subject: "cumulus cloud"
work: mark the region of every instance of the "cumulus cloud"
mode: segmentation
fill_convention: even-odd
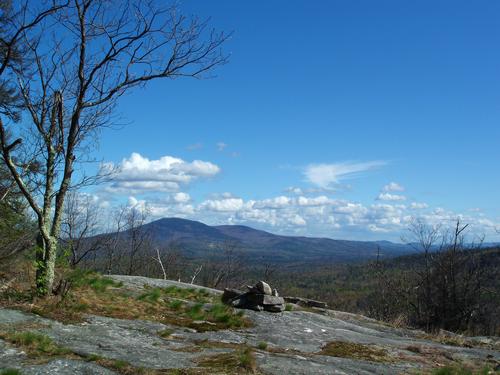
[[[388,201],[402,201],[406,200],[406,197],[402,195],[387,193],[380,193],[377,198],[377,200]]]
[[[130,157],[122,160],[118,166],[118,172],[114,177],[109,188],[110,191],[117,192],[127,192],[133,194],[139,194],[147,192],[174,192],[179,190],[182,185],[186,185],[199,178],[209,178],[215,176],[220,172],[220,168],[216,165],[207,161],[196,160],[188,162],[176,157],[168,156],[164,156],[156,160],[151,160],[137,153],[132,153]],[[106,167],[111,168],[115,167],[111,162]]]
[[[404,187],[399,184],[394,182],[390,182],[389,184],[385,185],[382,189],[383,192],[401,192],[405,190]]]
[[[173,198],[175,202],[180,203],[186,203],[190,201],[191,199],[189,194],[183,192],[179,192],[175,194],[174,194]]]
[[[207,200],[200,204],[200,208],[206,210],[220,212],[235,212],[240,210],[244,207],[244,203],[243,199],[239,198],[223,198],[221,199],[215,199]]]
[[[417,202],[413,202],[410,204],[410,208],[415,210],[418,209],[425,209],[429,207],[428,204],[424,203]]]
[[[424,203],[414,202],[403,204],[397,201],[380,201],[369,204],[343,199],[338,199],[325,195],[307,196],[283,195],[257,200],[247,200],[229,193],[215,194],[197,204],[186,192],[175,192],[162,199],[150,200],[138,199],[132,196],[129,199],[129,207],[147,208],[152,218],[169,217],[184,217],[212,224],[243,224],[280,233],[339,238],[366,239],[386,239],[399,240],[402,233],[406,230],[413,219],[418,218],[431,225],[440,224],[445,226],[452,225],[459,216],[464,223],[470,223],[471,233],[483,233],[496,236],[495,229],[499,227],[499,223],[478,214],[461,215],[455,212],[438,207],[427,211],[428,205]]]
[[[351,162],[347,162],[327,164],[312,164],[306,167],[304,171],[304,175],[307,181],[319,187],[324,189],[328,188],[344,179],[353,178],[360,175],[361,173],[381,167],[387,164],[385,161],[371,161],[369,162],[363,162],[359,163]]]

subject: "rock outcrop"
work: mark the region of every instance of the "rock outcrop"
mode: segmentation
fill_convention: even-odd
[[[256,311],[281,312],[285,310],[285,300],[281,297],[279,295],[276,289],[273,290],[270,285],[263,281],[260,281],[253,286],[247,286],[248,291],[244,292],[234,289],[225,289],[222,298],[223,302],[236,308],[248,309]]]
[[[252,348],[258,374],[279,375],[283,374],[314,375],[348,374],[369,375],[373,374],[388,375],[419,373],[429,373],[432,368],[447,366],[458,367],[464,364],[500,370],[500,341],[493,338],[479,338],[460,346],[445,344],[422,332],[393,327],[363,316],[330,310],[304,311],[292,311],[281,314],[269,314],[248,310],[245,315],[253,324],[245,329],[228,329],[202,332],[173,324],[136,320],[131,320],[89,315],[83,323],[64,324],[30,313],[0,308],[0,330],[33,331],[48,336],[53,342],[75,354],[67,358],[49,357],[46,362],[33,361],[27,352],[0,338],[0,373],[7,368],[18,369],[22,374],[33,375],[53,374],[70,375],[119,375],[119,366],[127,363],[138,370],[154,373],[222,373],[216,368],[212,371],[200,365],[207,358],[214,360],[236,352],[241,348]],[[215,296],[221,296],[220,291],[177,282],[133,276],[111,276],[114,280],[123,282],[123,288],[140,294],[152,287],[166,288],[173,285],[180,288],[201,289]],[[103,367],[107,362],[118,366]],[[236,370],[223,373],[242,373]],[[274,296],[266,296],[257,298],[267,299]]]

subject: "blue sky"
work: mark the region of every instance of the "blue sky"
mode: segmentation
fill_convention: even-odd
[[[204,80],[184,79],[155,82],[122,98],[117,112],[130,124],[119,130],[105,130],[96,156],[124,168],[114,183],[93,189],[99,199],[148,205],[153,217],[178,216],[200,220],[209,224],[240,223],[280,233],[359,239],[398,239],[412,217],[421,217],[430,222],[451,223],[458,215],[473,225],[474,232],[487,234],[487,240],[499,240],[494,228],[500,228],[499,170],[500,108],[500,3],[495,1],[324,1],[320,2],[294,1],[181,1],[180,5],[185,14],[211,18],[210,24],[218,30],[235,31],[224,50],[231,55],[230,63],[217,69],[215,78]],[[132,176],[143,183],[131,186]]]

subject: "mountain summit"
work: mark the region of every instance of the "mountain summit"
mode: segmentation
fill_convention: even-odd
[[[241,225],[230,225],[210,226],[197,221],[175,218],[163,218],[147,224],[143,228],[149,232],[155,242],[159,245],[166,245],[174,242],[186,255],[196,257],[203,256],[207,249],[219,246],[224,243],[232,243],[254,259],[260,259],[264,258],[279,262],[303,262],[328,260],[337,261],[353,261],[369,259],[377,256],[378,247],[383,256],[388,257],[406,254],[412,251],[409,246],[385,241],[357,241],[310,237],[277,235],[264,231]]]

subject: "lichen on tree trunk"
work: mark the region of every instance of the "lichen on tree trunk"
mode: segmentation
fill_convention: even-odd
[[[45,296],[51,293],[55,275],[55,268],[57,249],[57,238],[51,237],[46,242],[40,234],[37,243],[36,255],[35,259],[36,279],[36,294],[39,296]]]

